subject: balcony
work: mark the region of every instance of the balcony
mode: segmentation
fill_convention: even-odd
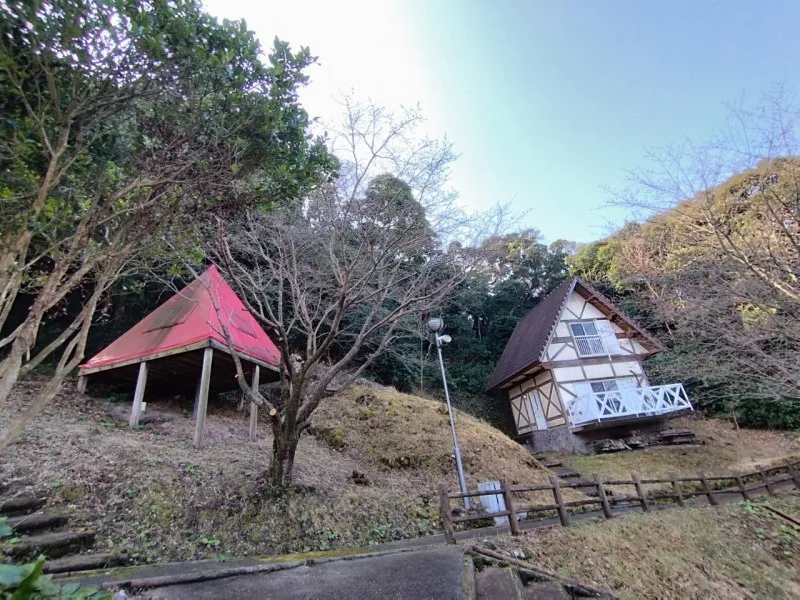
[[[664,416],[693,410],[682,384],[673,384],[602,392],[581,396],[568,401],[566,407],[573,430],[593,427],[618,425],[628,421],[644,419],[653,420]]]

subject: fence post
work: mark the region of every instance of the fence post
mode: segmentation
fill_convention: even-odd
[[[735,471],[734,476],[738,488],[742,496],[745,501],[749,501],[750,497],[744,484],[741,474]]]
[[[709,505],[713,506],[717,506],[718,502],[714,495],[707,479],[703,471],[698,471],[698,477],[701,483],[704,492],[708,499]]]
[[[550,478],[550,484],[551,482],[555,502],[558,508],[557,509],[560,522],[562,526],[567,527],[569,524],[569,518],[568,513],[565,507],[557,476],[551,473]]]
[[[649,504],[643,489],[641,483],[640,477],[636,473],[632,473],[632,478],[638,496],[640,501],[643,512],[649,512]]]
[[[673,492],[673,496],[677,504],[681,507],[685,507],[682,491],[680,484],[677,480],[677,475],[672,472],[669,476],[671,481]]]
[[[597,473],[593,473],[593,478],[595,482],[603,513],[605,518],[608,519],[612,518],[613,516],[600,475]]]
[[[800,489],[800,474],[795,470],[794,466],[790,460],[784,460],[789,473],[791,476],[797,489]]]
[[[510,487],[506,479],[501,479],[501,489],[506,509],[509,513],[508,517],[509,523],[509,528],[512,535],[515,536],[519,535],[520,531],[519,523],[518,523],[516,510],[513,503]]]
[[[447,486],[444,484],[439,484],[439,493],[441,508],[440,510],[445,538],[447,543],[452,544],[456,544],[452,511],[449,498]]]
[[[774,492],[770,484],[767,476],[762,465],[756,465],[757,471],[759,476],[766,491],[770,495],[774,495]]]

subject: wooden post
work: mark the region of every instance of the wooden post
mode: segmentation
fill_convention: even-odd
[[[193,418],[196,419],[198,415],[198,413],[200,402],[200,393],[202,380],[202,376],[199,376],[197,380],[195,394],[193,412]]]
[[[520,531],[519,524],[517,518],[517,514],[513,503],[511,491],[507,480],[503,479],[500,483],[506,509],[509,513],[508,520],[509,518],[509,528],[512,535],[515,536],[519,535]]]
[[[774,491],[770,484],[769,480],[766,474],[762,465],[757,465],[758,474],[763,484],[766,491],[769,495],[774,495]]]
[[[791,476],[797,489],[800,489],[800,474],[795,470],[794,466],[790,460],[784,460],[789,473]]]
[[[632,478],[638,496],[640,501],[643,512],[649,512],[649,503],[647,499],[644,491],[642,487],[640,477],[636,473],[632,473]]]
[[[709,504],[712,506],[718,505],[718,502],[713,493],[708,481],[705,476],[704,471],[698,471],[698,477],[701,483],[704,492],[708,499]]]
[[[750,497],[747,491],[742,478],[739,473],[734,473],[734,477],[738,488],[744,500],[749,501]]]
[[[249,439],[253,442],[256,438],[257,419],[258,413],[258,407],[255,403],[251,402],[250,407],[249,434]],[[258,391],[260,380],[260,367],[256,364],[254,367],[251,386],[254,392]]]
[[[679,507],[685,507],[682,491],[680,484],[677,480],[677,475],[673,473],[669,475],[671,480],[674,498]]]
[[[87,376],[83,375],[78,377],[77,384],[77,392],[82,395],[85,393],[87,385],[88,380]]]
[[[444,533],[447,543],[452,544],[456,544],[452,512],[446,484],[439,484],[439,494],[441,507],[440,509]]]
[[[605,518],[609,519],[613,517],[611,510],[602,481],[599,474],[595,473],[594,472],[593,477],[595,482],[603,513]]]
[[[213,354],[213,349],[207,346],[204,351],[200,384],[197,391],[197,396],[198,403],[196,419],[196,427],[194,439],[194,445],[197,449],[202,446],[206,416]]]
[[[142,404],[144,396],[146,384],[148,368],[146,360],[140,363],[140,364],[136,387],[134,397],[132,409],[129,421],[129,426],[136,426],[138,424],[142,409]]]
[[[557,476],[553,474],[550,475],[550,480],[553,490],[554,500],[558,507],[558,515],[562,526],[567,527],[569,524],[569,517],[565,507]]]

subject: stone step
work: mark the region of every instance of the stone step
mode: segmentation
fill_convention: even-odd
[[[95,538],[95,532],[87,529],[82,531],[70,531],[47,533],[31,536],[24,536],[6,550],[7,554],[16,559],[24,559],[31,558],[39,554],[44,554],[49,558],[58,558],[79,551],[92,545]]]
[[[688,429],[673,429],[669,430],[666,430],[659,433],[658,436],[664,438],[668,437],[685,436],[695,436],[694,432]]]
[[[64,557],[46,562],[43,569],[45,573],[51,573],[55,574],[106,568],[126,564],[129,560],[128,556],[123,554],[105,553],[100,553],[96,554],[84,554]]]
[[[36,531],[42,531],[64,526],[69,522],[69,516],[65,513],[43,513],[41,514],[33,514],[11,517],[6,520],[6,524],[18,533],[28,533]]]
[[[579,473],[567,467],[559,467],[554,469],[554,471],[558,477],[566,479],[571,478],[580,477]]]
[[[509,568],[487,567],[475,574],[475,580],[476,596],[477,600],[496,600],[517,599],[522,597],[523,589],[522,583],[515,569]]]
[[[556,582],[533,582],[525,586],[522,596],[523,600],[569,600],[572,596],[566,591],[562,585]]]
[[[553,468],[562,467],[563,463],[559,461],[545,461],[544,463],[543,461],[543,466],[547,468]]]
[[[20,494],[0,503],[0,515],[9,516],[7,517],[32,513],[39,510],[46,503],[47,497],[34,494]]]
[[[20,479],[13,479],[7,480],[0,482],[0,494],[5,495],[19,490],[26,487],[33,485],[33,480],[18,478]]]

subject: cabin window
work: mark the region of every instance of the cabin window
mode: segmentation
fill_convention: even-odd
[[[585,321],[587,322],[571,323],[570,326],[572,336],[576,343],[577,352],[579,356],[594,356],[606,354],[606,350],[595,323],[592,321]]]
[[[592,381],[591,383],[592,391],[595,393],[600,393],[607,392],[618,391],[618,386],[616,380],[605,380],[601,381]]]
[[[590,382],[593,393],[598,394],[603,404],[608,408],[604,409],[619,412],[622,408],[622,402],[617,380],[608,380],[594,381]]]

